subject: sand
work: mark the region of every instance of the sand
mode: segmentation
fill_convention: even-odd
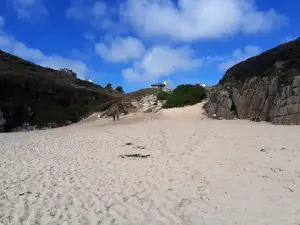
[[[116,124],[110,119],[93,119],[66,127],[41,131],[0,134],[0,224],[54,224],[64,225],[71,224],[96,225],[100,224],[145,225],[168,224],[225,225],[300,225],[300,126],[274,126],[270,124],[237,120],[229,121],[208,120],[201,113],[201,104],[183,109],[163,110],[156,114],[133,114],[123,117]],[[132,154],[145,157],[125,157]]]

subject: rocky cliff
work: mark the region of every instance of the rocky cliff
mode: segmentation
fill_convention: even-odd
[[[108,107],[114,102],[123,97],[123,95],[110,92],[100,86],[87,81],[81,80],[76,78],[76,74],[69,70],[55,70],[39,66],[7,53],[0,51],[0,132],[7,132],[12,131],[21,126],[26,122],[39,128],[46,127],[50,125],[61,126],[75,122],[95,111],[101,111]]]
[[[228,70],[217,86],[215,86],[210,96],[209,102],[205,105],[205,109],[209,117],[214,118],[232,119],[236,117],[240,119],[249,119],[259,121],[268,121],[274,124],[282,124],[286,125],[291,124],[300,124],[300,38],[267,51],[255,57],[250,58],[234,66]]]

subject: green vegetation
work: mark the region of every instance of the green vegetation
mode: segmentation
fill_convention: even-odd
[[[162,100],[160,101],[167,100],[167,98],[168,98],[170,94],[169,93],[164,91],[161,91],[157,93],[157,100]]]
[[[278,75],[279,79],[279,84],[286,85],[291,83],[295,75],[299,74],[300,68],[300,39],[296,39],[296,40],[283,44],[276,47],[268,50],[254,57],[249,58],[246,60],[235,65],[229,69],[227,71],[223,78],[219,82],[219,84],[223,84],[228,82],[235,83],[239,82],[243,83],[254,76],[262,78],[263,77],[268,77],[272,78]]]
[[[112,85],[113,84],[109,83],[105,86],[105,89],[111,90],[112,89]]]
[[[123,93],[124,93],[123,87],[121,86],[117,86],[116,89],[118,92]]]
[[[187,84],[185,85],[180,85],[175,88],[177,89],[174,89],[173,93],[169,95],[167,99],[165,105],[164,103],[163,108],[167,108],[182,107],[189,105],[193,105],[198,103],[205,99],[207,95],[207,92],[205,88],[198,84],[196,85]]]
[[[109,107],[110,102],[117,101],[121,98],[120,94],[111,93],[100,86],[84,80],[76,79],[76,74],[70,70],[66,69],[59,70],[55,70],[39,66],[4,52],[0,51],[0,104],[3,117],[6,122],[0,129],[5,132],[9,132],[18,127],[22,127],[25,121],[31,125],[35,125],[40,128],[49,126],[49,123],[54,124],[59,127],[68,124],[72,122],[76,122],[96,111],[101,111],[103,107]]]
[[[279,84],[287,85],[292,83],[294,78],[294,77],[299,75],[299,72],[297,70],[293,69],[289,71],[285,71],[282,73],[278,73],[279,77],[278,80]]]

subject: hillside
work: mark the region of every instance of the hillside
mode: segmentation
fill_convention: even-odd
[[[56,126],[61,126],[79,121],[83,117],[95,111],[104,109],[110,106],[111,103],[121,99],[123,95],[108,91],[98,85],[83,80],[77,79],[75,74],[70,71],[60,71],[40,66],[24,60],[20,58],[4,52],[0,50],[0,131],[10,132],[15,128],[22,126],[26,122],[32,125],[37,125],[39,128],[51,125]]]
[[[288,43],[280,45],[257,56],[248,59],[236,65],[229,69],[220,81],[218,86],[212,92],[209,103],[205,106],[208,117],[221,117],[225,119],[231,119],[235,117],[242,119],[249,119],[257,121],[268,121],[274,124],[300,124],[300,38]]]
[[[257,56],[248,59],[244,61],[239,63],[228,70],[218,84],[223,84],[227,82],[238,82],[236,81],[244,82],[248,79],[256,76],[261,77],[269,77],[280,76],[280,84],[287,84],[292,82],[293,78],[300,70],[300,38],[297,38],[296,40],[283,44],[264,52]]]
[[[148,95],[157,94],[160,90],[161,89],[153,88],[143,88],[145,89],[136,90],[138,91],[131,92],[125,95],[123,99],[124,101],[134,99],[139,100],[143,97],[147,96]]]

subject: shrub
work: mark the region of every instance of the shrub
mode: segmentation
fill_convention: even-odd
[[[207,95],[206,89],[200,85],[199,84],[195,85],[188,84],[184,85],[180,85],[175,88],[177,89],[174,89],[173,93],[169,95],[167,99],[165,105],[164,103],[163,108],[167,108],[182,107],[189,105],[193,105],[198,103],[205,99]]]
[[[121,93],[124,93],[123,87],[121,86],[117,86],[115,90],[116,90]]]
[[[170,94],[164,91],[161,91],[157,93],[157,100],[162,100],[162,101],[167,99],[168,98]]]
[[[112,85],[113,84],[109,83],[105,86],[105,89],[111,90],[112,89]]]
[[[292,83],[294,78],[294,77],[298,75],[298,71],[296,70],[292,70],[285,72],[277,74],[279,75],[279,76],[278,80],[279,84],[287,85]]]

